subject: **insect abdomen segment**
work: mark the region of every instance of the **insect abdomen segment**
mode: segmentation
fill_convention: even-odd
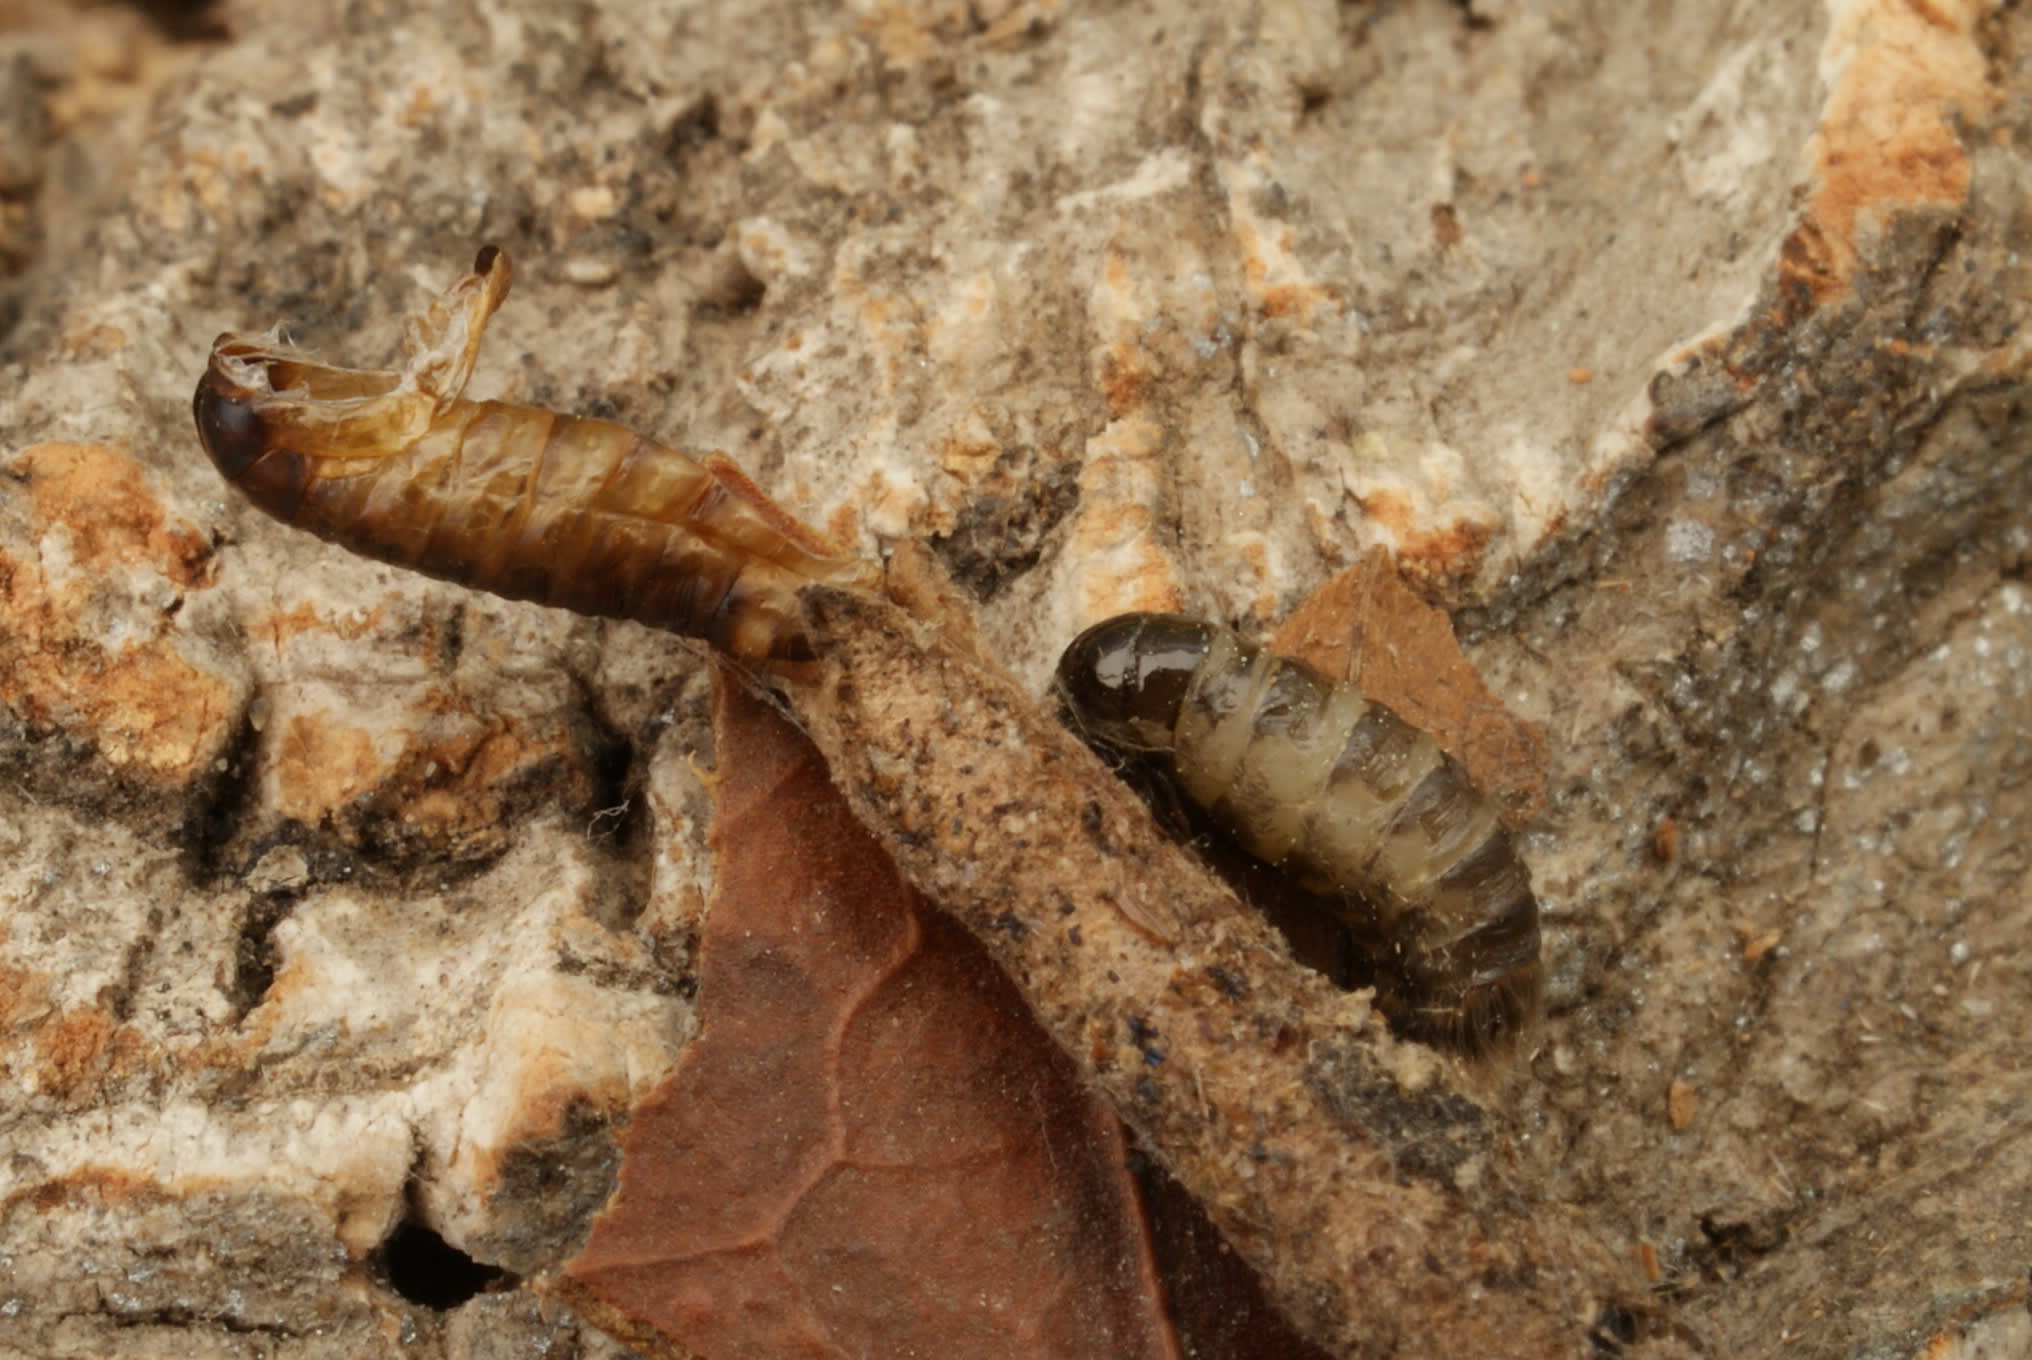
[[[1537,910],[1524,867],[1491,804],[1435,742],[1389,709],[1302,663],[1254,649],[1226,628],[1177,616],[1130,613],[1094,626],[1073,641],[1059,663],[1057,688],[1086,739],[1106,752],[1154,761],[1182,793],[1253,855],[1335,902],[1360,937],[1383,942],[1377,1001],[1403,1031],[1479,1050],[1515,1032],[1534,1011],[1540,980]]]

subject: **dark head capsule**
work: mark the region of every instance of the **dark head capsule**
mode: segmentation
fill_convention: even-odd
[[[1075,718],[1089,742],[1125,752],[1171,750],[1171,730],[1187,688],[1207,650],[1211,625],[1175,615],[1136,613],[1111,618],[1085,630],[1064,650],[1057,668],[1056,687],[1066,712]]]
[[[228,374],[222,364],[222,354],[230,361],[226,337],[222,337],[211,362],[195,390],[192,412],[203,448],[218,470],[264,511],[286,522],[294,521],[309,474],[308,463],[302,457],[274,445],[274,432],[262,413],[257,395]]]

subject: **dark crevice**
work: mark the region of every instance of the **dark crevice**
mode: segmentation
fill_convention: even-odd
[[[104,1319],[116,1328],[140,1328],[174,1330],[179,1332],[214,1331],[231,1335],[259,1336],[289,1342],[303,1335],[294,1328],[274,1323],[255,1323],[225,1312],[206,1312],[184,1307],[162,1307],[135,1312],[117,1311],[86,1315],[92,1321]]]
[[[445,610],[436,635],[437,669],[442,674],[449,675],[456,670],[464,650],[468,611],[468,603],[463,600],[456,600]]]
[[[195,884],[213,881],[222,873],[229,848],[254,801],[259,733],[255,716],[262,699],[257,692],[244,707],[217,763],[219,772],[207,787],[193,791],[185,821],[178,827],[178,840],[184,851],[187,875]]]
[[[643,754],[653,742],[652,734],[632,733],[612,714],[598,685],[586,675],[573,668],[566,673],[577,699],[572,720],[583,726],[575,741],[585,753],[585,765],[591,787],[580,807],[583,835],[610,871],[611,891],[619,890],[626,903],[613,903],[612,916],[631,923],[646,902],[649,838],[651,831]]]
[[[663,137],[663,153],[670,163],[681,170],[695,155],[720,137],[720,117],[716,96],[709,92],[698,97],[681,111],[666,128]]]
[[[714,267],[698,281],[698,300],[697,313],[701,319],[723,321],[754,316],[760,312],[767,293],[768,284],[753,274],[731,247],[725,247],[712,262]]]
[[[148,962],[153,958],[162,928],[162,908],[156,905],[147,912],[147,929],[140,934],[126,952],[121,979],[101,1000],[116,1021],[124,1023],[132,1019],[136,997],[139,993]]]
[[[144,16],[161,36],[174,43],[219,42],[230,38],[230,31],[217,0],[126,0],[126,7]]]
[[[649,905],[653,853],[645,844],[649,803],[641,787],[635,787],[615,801],[589,812],[582,830],[594,853],[591,860],[600,885],[592,897],[592,914],[607,930],[630,930]]]
[[[1038,564],[1059,525],[1079,503],[1078,464],[1051,458],[1030,446],[1004,446],[974,499],[959,511],[952,529],[928,541],[957,584],[984,603]]]
[[[514,1286],[519,1281],[509,1271],[478,1261],[443,1238],[418,1218],[413,1203],[409,1212],[373,1252],[369,1264],[396,1294],[412,1304],[436,1311],[448,1311],[484,1293]]]
[[[643,786],[645,776],[639,743],[620,728],[605,709],[599,692],[582,676],[574,674],[570,677],[578,696],[578,712],[589,730],[586,739],[588,769],[593,788],[586,804],[588,811],[587,835],[609,853],[625,856],[643,846],[650,828]]]
[[[1703,1241],[1693,1244],[1689,1253],[1690,1262],[1702,1276],[1719,1281],[1736,1278],[1753,1262],[1782,1248],[1790,1239],[1790,1212],[1775,1208],[1756,1216],[1725,1220],[1713,1213],[1702,1214],[1698,1221]]]
[[[1478,11],[1472,0],[1454,0],[1455,7],[1459,12],[1463,26],[1468,32],[1484,33],[1493,31],[1497,26],[1497,21],[1493,16]]]
[[[228,991],[236,1023],[260,1005],[273,982],[277,965],[277,956],[272,937],[276,926],[289,915],[295,898],[261,893],[249,901],[235,938],[233,978]]]
[[[1157,1161],[1139,1149],[1131,1150],[1127,1165],[1136,1182],[1171,1319],[1180,1332],[1187,1354],[1228,1356],[1238,1360],[1324,1360],[1327,1353],[1297,1333],[1265,1291],[1260,1277],[1222,1238],[1202,1207]]]
[[[1638,1317],[1629,1309],[1619,1304],[1609,1304],[1601,1310],[1589,1335],[1589,1341],[1596,1355],[1607,1357],[1621,1356],[1639,1337]]]

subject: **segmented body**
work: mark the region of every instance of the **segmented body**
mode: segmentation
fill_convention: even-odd
[[[608,422],[462,396],[486,323],[508,292],[507,256],[491,246],[406,335],[407,362],[400,371],[350,370],[317,363],[267,337],[220,336],[193,401],[198,431],[215,465],[265,512],[363,555],[503,595],[603,616],[629,618],[700,638],[746,661],[800,661],[811,655],[793,598],[800,585],[816,582],[873,590],[879,578],[873,565],[835,555],[729,465],[701,461]]]
[[[1434,741],[1388,709],[1303,663],[1255,650],[1226,628],[1178,616],[1130,613],[1098,624],[1075,639],[1060,659],[1056,688],[1088,744],[1117,757],[1155,762],[1183,797],[1232,835],[1243,849],[1335,903],[1360,938],[1380,945],[1378,1003],[1403,1032],[1480,1051],[1513,1035],[1534,1012],[1540,983],[1538,912],[1525,868],[1490,802]]]

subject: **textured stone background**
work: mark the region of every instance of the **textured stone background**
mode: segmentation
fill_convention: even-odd
[[[2032,1353],[2032,1072],[2022,1034],[2031,916],[2032,647],[2027,10],[1964,0],[1768,4],[1190,3],[480,4],[0,9],[0,1355],[602,1354],[611,1344],[518,1290],[432,1307],[404,1255],[428,1231],[517,1276],[568,1255],[612,1175],[611,1127],[682,1049],[703,861],[696,659],[675,640],[471,597],[300,540],[238,505],[195,447],[187,399],[214,333],[278,323],[337,358],[383,362],[403,318],[492,239],[521,266],[475,389],[615,417],[678,445],[727,450],[784,500],[862,548],[927,538],[977,598],[1010,666],[1037,684],[1076,625],[1117,608],[1175,604],[1264,631],[1339,568],[1379,545],[1452,610],[1483,674],[1548,736],[1550,804],[1526,842],[1548,914],[1552,1011],[1528,1060],[1499,1079],[1527,1168],[1650,1270],[1688,1346],[1736,1356]]]

